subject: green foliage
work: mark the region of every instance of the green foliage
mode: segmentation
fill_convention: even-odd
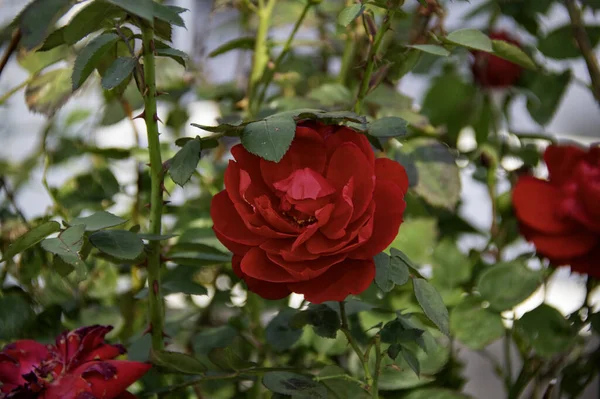
[[[43,239],[52,234],[60,231],[60,224],[53,221],[40,224],[24,234],[14,241],[3,253],[2,262],[30,248],[43,240]]]
[[[500,314],[482,307],[482,303],[479,299],[472,297],[465,297],[463,301],[451,310],[450,315],[450,331],[452,335],[462,343],[468,347],[477,350],[483,349],[490,344],[504,336],[505,330]]]
[[[399,256],[389,256],[383,252],[377,255],[376,255],[374,259],[376,267],[376,271],[375,282],[380,289],[385,292],[391,291],[395,285],[402,285],[408,282],[409,276],[409,269],[403,258]]]
[[[427,316],[445,335],[449,335],[449,316],[448,311],[440,295],[434,287],[424,279],[416,278],[413,281],[414,293],[419,304]]]
[[[573,39],[573,27],[569,24],[558,28],[550,32],[539,41],[537,46],[539,51],[549,58],[561,59],[577,58],[581,56],[581,51],[576,45]],[[600,42],[600,26],[586,26],[585,30],[586,30],[591,46],[594,47]]]
[[[49,33],[50,29],[57,21],[73,4],[74,0],[34,0],[24,9],[18,17],[20,30],[22,37],[22,44],[26,49],[30,50],[42,43]]]
[[[203,374],[207,369],[201,362],[189,355],[182,353],[166,351],[151,351],[151,359],[154,364],[169,371],[187,374]]]
[[[119,38],[117,34],[111,33],[105,33],[95,38],[86,45],[78,55],[75,61],[72,78],[72,91],[77,90],[83,84],[93,71],[105,53],[116,43]]]
[[[286,153],[294,137],[296,125],[295,121],[291,116],[281,115],[275,115],[261,121],[253,122],[245,126],[241,136],[243,145],[248,151],[269,161],[278,162]]]
[[[451,43],[466,47],[474,50],[478,50],[488,52],[492,52],[493,50],[492,41],[483,33],[477,30],[473,29],[462,29],[450,33],[446,36],[446,40]]]
[[[121,259],[133,260],[143,253],[144,247],[142,239],[132,232],[124,230],[108,230],[104,231],[99,231],[94,233],[89,236],[90,243],[100,251],[108,255]]]
[[[292,395],[297,398],[327,398],[327,390],[325,386],[316,382],[311,378],[307,376],[290,372],[278,371],[272,371],[264,374],[262,381],[265,387],[274,392],[286,395]]]
[[[78,225],[85,225],[85,231],[95,231],[103,229],[120,225],[127,221],[109,212],[103,211],[99,211],[89,216],[76,218],[69,223],[73,226]]]
[[[508,263],[501,263],[490,267],[481,274],[477,285],[477,289],[484,299],[489,302],[491,307],[499,311],[511,309],[529,297],[540,285],[542,281],[540,273],[529,269],[521,262],[516,261]]]
[[[59,256],[64,261],[79,269],[85,267],[79,253],[83,247],[84,241],[85,225],[79,224],[69,228],[60,233],[57,238],[49,238],[42,241],[41,246],[47,251]]]
[[[137,61],[134,57],[119,57],[109,67],[104,75],[101,80],[101,85],[105,90],[109,90],[113,89],[118,86],[125,81],[127,81],[127,79],[136,67]]]
[[[277,351],[284,351],[288,349],[298,341],[302,335],[302,329],[294,328],[289,325],[296,313],[296,311],[288,308],[281,311],[275,316],[267,326],[265,332],[267,341],[271,347]]]
[[[28,107],[32,111],[41,113],[49,116],[53,116],[59,108],[63,106],[72,94],[71,89],[71,69],[67,68],[61,68],[35,75],[26,87],[25,96]]]
[[[254,48],[255,44],[255,37],[242,37],[229,41],[218,47],[210,53],[209,52],[209,57],[215,57],[219,55],[224,54],[230,51],[235,50],[243,49],[244,50],[250,50]]]
[[[363,13],[365,9],[364,5],[360,4],[354,4],[347,7],[342,10],[337,19],[337,24],[343,27],[347,27],[349,25]]]

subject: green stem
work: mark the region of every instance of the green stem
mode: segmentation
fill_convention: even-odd
[[[382,357],[381,346],[380,336],[376,334],[375,338],[376,360],[375,366],[375,370],[371,392],[372,399],[379,399],[378,390],[378,385],[379,377],[381,370]]]
[[[163,181],[164,175],[160,149],[156,96],[156,70],[154,54],[154,35],[153,28],[143,25],[142,30],[145,90],[143,94],[145,106],[144,113],[149,147],[151,182],[150,223],[150,233],[160,235],[163,203]],[[164,348],[163,334],[164,328],[164,307],[161,289],[161,264],[160,241],[150,241],[147,268],[149,295],[149,310],[150,328],[152,340],[152,348],[157,351]]]
[[[330,375],[321,377],[317,376],[316,375],[313,379],[317,382],[334,379],[343,379],[345,380],[354,382],[358,384],[362,387],[366,384],[362,381],[358,379],[347,374],[338,374],[336,375]]]
[[[296,22],[291,33],[286,42],[281,52],[275,61],[272,67],[267,68],[263,79],[264,80],[262,89],[254,104],[257,110],[261,107],[260,106],[264,100],[268,87],[281,64],[284,58],[290,50],[295,36],[306,16],[310,8],[313,4],[311,0],[307,2],[299,18]]]
[[[0,105],[2,105],[13,95],[29,84],[33,79],[33,77],[27,79],[23,82],[11,89],[0,97]]]
[[[338,78],[338,82],[341,84],[346,85],[350,69],[355,52],[354,33],[354,22],[347,27],[346,32],[346,38],[343,51],[340,70]],[[354,4],[354,0],[346,0],[346,7],[350,6]]]
[[[527,386],[531,380],[537,373],[541,366],[541,362],[537,361],[533,359],[526,359],[518,376],[514,384],[510,388],[506,399],[518,399],[523,391]]]
[[[258,4],[257,14],[259,19],[259,24],[256,36],[252,69],[248,89],[248,108],[251,118],[255,117],[261,105],[257,103],[257,86],[262,78],[268,62],[268,53],[267,42],[268,34],[272,12],[276,1],[270,0],[265,4],[264,0],[260,0]]]
[[[509,387],[512,385],[512,366],[511,347],[512,335],[510,329],[506,329],[505,334],[503,351],[504,349],[504,356],[506,373],[505,374],[506,386]]]
[[[370,88],[370,81],[375,65],[376,57],[384,36],[390,27],[392,21],[395,13],[394,8],[387,11],[382,25],[377,32],[373,43],[369,51],[367,59],[367,65],[363,79],[361,83],[354,110],[356,114],[360,114],[362,110],[364,98],[366,97]]]
[[[349,329],[347,316],[346,314],[345,305],[344,301],[340,301],[339,304],[340,309],[341,325],[340,329],[344,334],[348,342],[358,357],[363,369],[367,386],[370,387],[373,385],[373,379],[370,372],[368,365],[368,359],[365,355],[361,350],[358,345],[353,338]]]

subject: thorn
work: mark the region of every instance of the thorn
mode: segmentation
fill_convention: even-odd
[[[151,334],[152,330],[152,323],[149,323],[148,327],[143,331],[142,336],[147,334]]]
[[[163,255],[161,253],[160,258],[160,262],[163,263],[167,262],[171,260],[171,258]]]
[[[156,121],[158,121],[164,124],[161,119],[160,119],[156,113],[153,116],[153,120]]]
[[[155,96],[156,97],[163,95],[168,95],[169,93],[165,91],[156,91]]]
[[[149,208],[152,206],[150,205],[152,204],[148,203],[144,205],[145,208]]]
[[[154,295],[156,295],[157,296],[159,292],[159,285],[157,280],[154,280],[153,283],[153,289]]]
[[[163,162],[162,166],[163,172],[165,172],[169,170],[171,164],[172,158],[169,159]]]
[[[141,112],[141,113],[131,119],[145,119],[145,110]]]
[[[164,339],[165,338],[172,338],[171,336],[167,334],[163,331],[162,334]]]
[[[146,163],[145,165],[149,167],[151,167],[151,163]]]
[[[163,206],[167,205],[172,202],[170,201],[166,200],[168,201],[163,201]]]
[[[164,184],[164,181],[162,181],[160,186],[161,190],[165,192],[169,197],[170,195],[170,194],[168,190],[166,188]]]
[[[148,87],[146,87],[144,88],[143,97],[146,97],[148,93],[148,89],[149,91]]]

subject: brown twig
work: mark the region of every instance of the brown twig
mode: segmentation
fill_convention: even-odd
[[[0,74],[2,73],[10,58],[13,53],[16,49],[21,39],[21,33],[20,29],[16,29],[13,33],[11,40],[8,45],[0,61]]]
[[[564,0],[570,17],[573,31],[573,36],[582,54],[587,66],[591,80],[592,89],[592,93],[597,102],[600,104],[600,68],[591,43],[583,22],[581,10],[574,0]]]
[[[15,197],[13,192],[8,185],[8,184],[3,176],[0,176],[0,189],[4,189],[6,197],[13,207],[16,213],[22,221],[25,226],[29,229],[31,229],[30,225],[26,218],[18,206],[16,202]]]

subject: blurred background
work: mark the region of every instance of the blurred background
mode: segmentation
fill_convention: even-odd
[[[220,45],[243,35],[238,12],[217,1],[203,0],[179,0],[168,2],[189,9],[183,16],[188,29],[176,28],[173,33],[174,47],[189,53],[191,67],[199,79],[200,90],[186,94],[180,102],[186,111],[180,134],[194,137],[198,130],[189,126],[191,122],[214,126],[221,114],[218,103],[202,96],[202,82],[224,83],[243,79],[250,67],[251,53],[237,50],[209,59],[208,54]],[[598,141],[600,134],[600,111],[589,91],[581,86],[590,80],[583,59],[572,61],[548,61],[549,70],[572,69],[575,77],[550,123],[542,129],[527,113],[525,96],[513,102],[510,108],[512,126],[522,132],[552,135],[562,140],[571,140],[586,144]],[[59,112],[59,120],[63,125],[63,134],[70,137],[82,137],[101,148],[128,147],[136,145],[137,138],[134,129],[144,132],[144,123],[137,120],[132,123],[126,119],[111,124],[109,110],[104,109],[101,91],[95,86],[79,92]],[[47,121],[45,116],[29,112],[22,89],[0,106],[0,160],[19,163],[38,151]],[[545,301],[566,314],[579,308],[584,299],[585,280],[579,276],[571,276],[567,268],[554,274],[552,280],[516,309],[516,317]],[[503,398],[502,383],[494,374],[491,364],[478,353],[465,349],[460,354],[466,362],[464,373],[468,380],[465,391],[476,398],[489,399]],[[462,191],[461,215],[476,227],[487,230],[491,222],[489,198],[485,187],[472,178],[473,170],[466,168],[461,171]],[[43,215],[52,202],[42,184],[43,168],[36,165],[31,171],[30,179],[19,189],[16,200],[27,219]],[[446,1],[447,16],[445,23],[448,31],[469,27],[484,29],[488,20],[485,15],[465,21],[465,17],[484,3],[480,0],[462,1]],[[417,106],[421,104],[434,72],[427,74],[409,74],[402,79],[397,89],[403,94],[413,98]],[[51,187],[61,186],[71,177],[90,166],[90,158],[81,158],[50,169],[46,179]],[[29,73],[13,58],[0,78],[0,96],[29,78]],[[120,185],[126,188],[135,185],[136,171],[135,160],[114,161],[111,168]],[[309,53],[318,50],[319,33],[315,23],[308,22],[298,33],[297,42],[306,42],[298,51]],[[543,30],[547,31],[570,22],[565,8],[555,5],[539,22]],[[25,6],[26,0],[0,0],[0,25],[5,25]],[[511,20],[500,19],[497,24],[519,38],[524,43],[533,42],[533,37],[515,27]],[[175,63],[169,63],[161,72],[161,79],[179,79],[189,73]],[[274,40],[286,40],[292,25],[285,22],[284,15],[272,33]],[[465,235],[459,244],[464,251],[485,245],[485,239]],[[193,184],[174,192],[170,200],[176,203],[183,201],[187,194],[199,190]],[[86,113],[91,116],[82,123],[68,123],[66,116],[75,112]],[[129,207],[131,198],[123,195],[110,210],[116,213]],[[475,146],[474,135],[464,132],[459,143],[462,149]],[[583,398],[599,398],[598,381],[591,384]],[[512,256],[532,248],[522,243],[512,247],[508,253]],[[339,60],[333,58],[327,68],[334,74],[339,68]],[[501,342],[497,342],[488,349],[500,357]],[[584,16],[587,21],[598,23],[600,18],[590,13]],[[76,6],[59,24],[64,23],[79,10]],[[158,115],[165,115],[171,111],[163,105]],[[141,148],[146,147],[144,134],[139,137]],[[169,140],[174,137],[167,132],[162,138]]]

